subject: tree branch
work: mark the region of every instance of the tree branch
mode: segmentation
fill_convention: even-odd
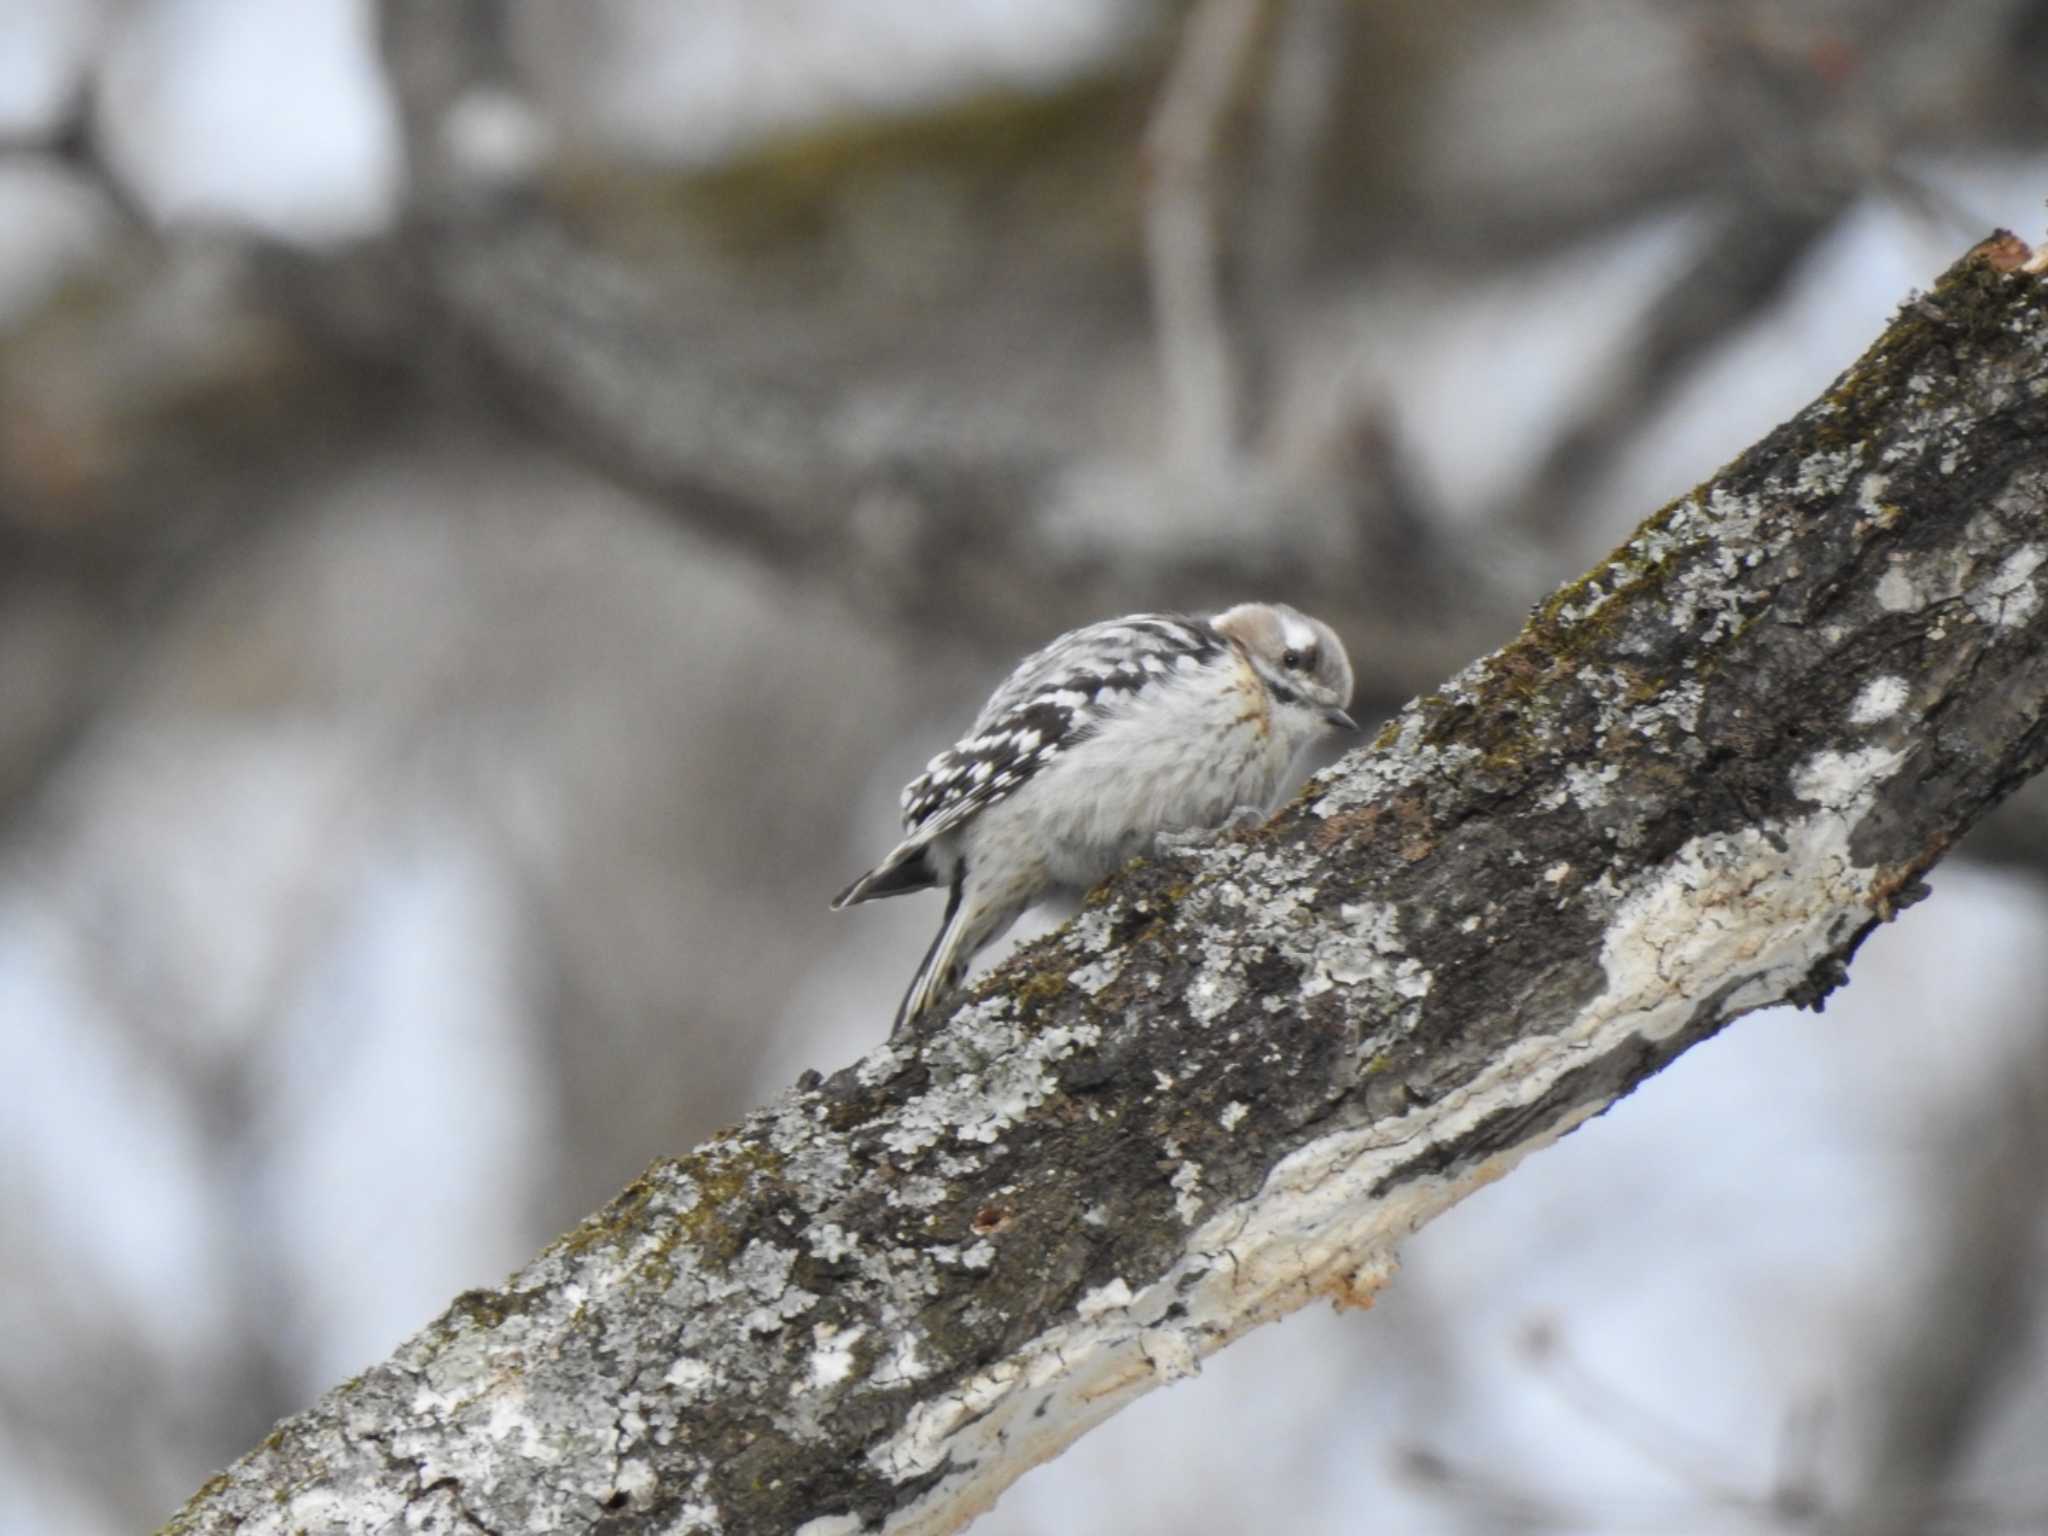
[[[2047,753],[2048,320],[2025,246],[2001,236],[1916,300],[1824,398],[1644,527],[1600,568],[1544,603],[1520,638],[1417,703],[1256,834],[1141,862],[921,1034],[793,1091],[688,1156],[663,1161],[498,1290],[469,1292],[386,1362],[335,1390],[201,1490],[170,1531],[615,1530],[838,1533],[955,1530],[1016,1478],[1141,1392],[1196,1370],[1203,1355],[1318,1296],[1364,1305],[1393,1270],[1399,1240],[1744,1012],[1783,1001],[1820,1006],[1868,931],[1919,895],[1931,863]]]
[[[385,287],[415,289],[426,316],[416,328],[444,338],[452,361],[478,370],[485,398],[505,400],[537,437],[701,530],[780,569],[826,580],[895,623],[1015,648],[1058,626],[1089,621],[1130,590],[1132,571],[1185,606],[1236,601],[1246,589],[1283,591],[1308,610],[1350,619],[1382,670],[1417,684],[1470,650],[1501,608],[1482,563],[1450,536],[1406,542],[1417,569],[1396,573],[1359,535],[1360,478],[1236,474],[1207,483],[1160,464],[1117,462],[1056,443],[1004,441],[970,417],[929,416],[916,431],[871,442],[845,426],[859,412],[860,388],[774,378],[715,354],[705,317],[681,313],[620,264],[568,237],[547,214],[516,213],[497,223],[415,233],[403,251],[414,277]],[[1468,614],[1421,595],[1453,581],[1482,594]]]
[[[1193,481],[1225,479],[1234,465],[1240,428],[1236,370],[1221,303],[1217,220],[1211,198],[1217,142],[1260,17],[1257,0],[1200,0],[1186,24],[1144,142],[1147,179],[1145,235],[1169,462]]]

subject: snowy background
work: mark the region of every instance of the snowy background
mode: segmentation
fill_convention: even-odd
[[[1167,155],[1146,134],[1199,19],[1233,7],[1105,0],[710,0],[422,7],[469,21],[418,36],[359,0],[0,0],[0,1533],[148,1530],[273,1422],[384,1354],[464,1288],[492,1284],[646,1165],[876,1040],[938,914],[931,900],[828,913],[825,900],[892,840],[894,789],[965,721],[1011,657],[1082,617],[1238,595],[1285,599],[1341,482],[1359,576],[1330,600],[1379,712],[1514,628],[1545,591],[1827,386],[1905,297],[1996,224],[2040,239],[2048,190],[2048,6],[2035,1],[1270,0],[1219,111],[1211,203],[1244,437],[1223,462],[1173,463],[1175,394],[1158,383],[1163,255],[1142,233]],[[2033,962],[2048,921],[2048,818],[2020,810],[1935,874],[1935,897],[1874,937],[1825,1015],[1755,1015],[1416,1238],[1378,1307],[1301,1315],[1239,1344],[1023,1480],[979,1528],[998,1533],[1889,1530],[1924,1498],[1945,1530],[2048,1526],[2048,1370],[2039,1333],[2048,1142],[2048,1014]],[[685,348],[784,403],[790,454],[668,477],[620,457],[406,309],[428,238],[484,245],[512,220],[540,220],[660,299]],[[876,556],[848,563],[749,532],[733,503],[771,505],[809,437],[933,474],[1013,456],[1064,476],[1027,533],[969,505],[948,541],[1031,539],[1090,559],[1089,614],[1027,578],[981,629],[920,586],[900,504],[881,492],[809,509]],[[1389,622],[1377,592],[1426,588],[1437,626]],[[1200,581],[1160,552],[1188,540],[1214,555]],[[610,292],[564,266],[571,308]]]

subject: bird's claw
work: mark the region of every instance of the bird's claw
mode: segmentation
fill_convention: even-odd
[[[1215,827],[1161,832],[1156,839],[1156,846],[1161,853],[1187,852],[1216,845],[1224,841],[1240,837],[1263,826],[1268,817],[1256,807],[1238,807],[1224,822]]]

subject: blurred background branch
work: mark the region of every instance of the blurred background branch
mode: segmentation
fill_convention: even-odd
[[[1166,420],[1165,453],[1168,463],[1193,482],[1227,483],[1235,468],[1241,413],[1236,365],[1225,329],[1218,244],[1222,232],[1214,201],[1216,161],[1226,114],[1231,110],[1259,16],[1258,0],[1198,0],[1185,24],[1144,141],[1145,229],[1153,320],[1159,351],[1159,383]]]

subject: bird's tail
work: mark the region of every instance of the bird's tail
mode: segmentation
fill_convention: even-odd
[[[972,919],[963,902],[966,870],[965,860],[956,865],[950,885],[948,901],[942,923],[898,1009],[892,1028],[892,1038],[921,1016],[945,992],[955,984],[971,952],[967,945]]]
[[[898,845],[881,863],[852,883],[832,901],[831,906],[836,910],[869,900],[929,888],[940,882],[931,865],[928,843],[906,843]]]

